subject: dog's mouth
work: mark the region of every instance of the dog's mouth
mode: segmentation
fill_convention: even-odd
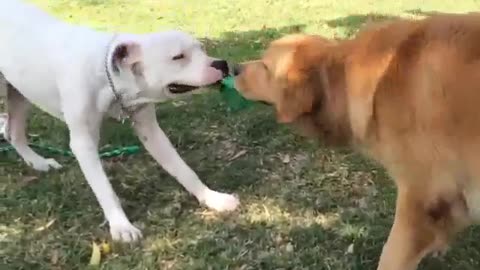
[[[173,83],[174,84],[169,84],[168,87],[169,91],[174,94],[181,94],[190,92],[195,90],[201,87],[196,86],[186,85],[181,84],[177,84]]]
[[[169,91],[173,94],[182,94],[194,91],[195,90],[206,87],[214,86],[218,85],[221,81],[218,81],[218,82],[208,85],[200,86],[196,86],[181,84],[173,83],[168,85],[168,87]]]

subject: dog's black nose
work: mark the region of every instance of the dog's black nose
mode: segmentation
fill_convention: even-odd
[[[223,60],[216,60],[212,62],[211,67],[215,68],[216,69],[222,71],[224,77],[228,76],[229,74],[229,69],[227,61]]]
[[[235,64],[233,67],[233,75],[235,76],[239,75],[242,71],[242,65],[238,64]]]

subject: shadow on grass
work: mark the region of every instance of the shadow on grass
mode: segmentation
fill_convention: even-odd
[[[403,11],[405,12],[412,15],[423,16],[430,17],[428,16],[443,15],[459,14],[457,13],[452,13],[436,11],[425,11],[421,9],[414,9],[410,10]],[[469,11],[471,12],[466,12],[462,14],[468,14],[477,15],[480,13],[477,11]]]
[[[449,14],[447,13],[435,11],[424,11],[420,9],[413,9],[411,10],[406,10],[405,12],[412,15],[421,16],[432,16],[436,15]]]
[[[333,229],[329,229],[317,224],[302,226],[293,226],[289,229],[283,229],[267,223],[234,224],[226,235],[207,234],[200,237],[196,243],[181,251],[184,255],[196,258],[195,267],[183,265],[177,265],[178,269],[204,269],[220,267],[232,269],[341,269],[368,269],[361,266],[360,260],[365,260],[362,256],[374,257],[381,247],[377,245],[368,247],[369,254],[363,254],[364,250],[360,252],[353,250],[347,254],[348,246],[353,243],[351,237],[342,237]],[[361,236],[353,240],[359,247],[363,246],[365,240]]]
[[[176,256],[187,258],[191,258],[190,263],[178,262],[175,269],[263,269],[267,270],[282,269],[334,269],[375,270],[386,239],[385,227],[392,225],[378,220],[366,220],[344,221],[329,227],[319,224],[292,225],[280,222],[254,222],[238,219],[235,225],[229,221],[210,222],[208,226],[208,230],[197,233],[191,231],[193,239],[183,239],[182,248],[176,250]],[[474,229],[470,229],[462,234],[471,238],[463,244],[454,243],[454,250],[450,251],[446,257],[438,258],[424,257],[418,269],[426,270],[477,269],[480,265],[476,259],[464,260],[471,256],[475,257],[477,253],[472,246],[478,246],[474,242],[479,231]],[[200,219],[196,222],[205,222]]]
[[[353,36],[360,29],[366,24],[371,23],[387,21],[398,19],[401,17],[388,15],[378,14],[353,14],[347,16],[330,20],[326,22],[328,26],[343,29],[339,31],[343,38],[349,38]]]
[[[201,39],[213,55],[214,55],[235,61],[240,61],[249,60],[253,58],[258,57],[270,42],[287,34],[302,32],[305,26],[306,25],[294,25],[278,28],[266,28],[242,32],[224,32],[219,39],[211,39],[206,37]]]

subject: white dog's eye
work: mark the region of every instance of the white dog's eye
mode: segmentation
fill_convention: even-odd
[[[184,58],[185,57],[183,53],[176,55],[173,57],[172,56],[172,60],[176,61],[174,60],[180,60]]]

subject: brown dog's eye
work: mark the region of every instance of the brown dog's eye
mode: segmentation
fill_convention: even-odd
[[[174,61],[183,59],[185,57],[183,53],[176,55],[173,57],[172,56],[172,60],[174,60]]]

